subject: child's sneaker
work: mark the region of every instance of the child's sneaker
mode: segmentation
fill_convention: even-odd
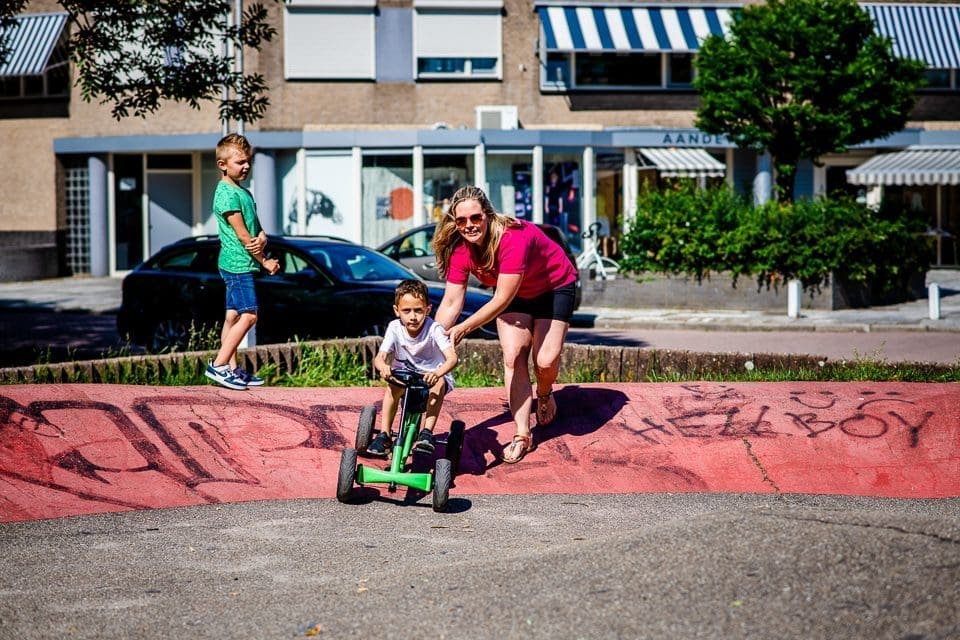
[[[244,382],[248,387],[255,386],[263,386],[265,382],[263,378],[257,376],[249,373],[240,367],[238,366],[233,370],[233,374]]]
[[[247,390],[247,385],[242,378],[237,377],[228,365],[215,366],[209,361],[205,372],[205,376],[224,387],[235,390]]]
[[[414,445],[414,450],[417,451],[427,453],[433,453],[435,449],[434,437],[431,431],[427,429],[423,429],[418,436],[417,440]]]
[[[389,436],[384,432],[381,431],[367,447],[366,451],[369,456],[383,458],[387,458],[387,452],[391,444]]]

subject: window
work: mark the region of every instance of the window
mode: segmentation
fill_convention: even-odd
[[[18,19],[5,41],[10,50],[6,60],[0,66],[0,99],[25,99],[70,97],[70,70],[67,50],[68,33],[64,26],[66,22],[66,14],[37,14],[23,16]]]
[[[502,0],[474,0],[469,3],[439,0],[414,0],[414,55],[416,63],[416,75],[419,80],[440,79],[474,79],[483,80],[500,79],[502,75]]]
[[[289,0],[284,8],[284,55],[285,77],[289,79],[372,79],[376,78],[375,59],[375,16],[376,0]]]
[[[574,90],[606,90],[633,91],[645,89],[681,89],[692,90],[692,80],[694,76],[694,53],[582,52],[548,52],[541,73],[541,90],[545,92],[558,92]]]
[[[413,159],[412,152],[401,153],[383,152],[368,149],[363,156],[361,173],[362,209],[362,243],[369,246],[377,246],[413,226]]]
[[[958,84],[958,71],[955,69],[935,69],[931,68],[926,70],[924,74],[926,85],[923,89],[934,90],[947,90],[960,88]]]

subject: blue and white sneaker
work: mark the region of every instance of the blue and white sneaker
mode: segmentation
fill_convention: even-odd
[[[233,371],[234,376],[244,381],[248,387],[255,386],[263,386],[266,381],[262,378],[249,373],[240,367],[238,365]]]
[[[247,384],[244,380],[236,376],[228,365],[215,366],[209,361],[205,372],[205,376],[224,387],[235,390],[247,390]]]

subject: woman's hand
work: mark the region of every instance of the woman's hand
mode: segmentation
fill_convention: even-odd
[[[466,323],[461,323],[452,327],[445,332],[450,338],[454,345],[458,345],[466,335],[472,331],[466,325]]]

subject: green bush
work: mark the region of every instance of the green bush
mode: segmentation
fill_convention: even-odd
[[[756,280],[758,287],[776,286],[790,279],[799,279],[806,290],[815,290],[828,282],[831,275],[847,282],[860,284],[880,293],[906,290],[911,277],[925,270],[927,247],[922,221],[902,211],[875,211],[847,197],[804,199],[791,203],[769,202],[758,208],[725,186],[698,190],[692,181],[681,181],[662,191],[644,190],[638,198],[637,215],[628,225],[622,241],[624,257],[620,265],[625,271],[682,274],[701,280],[712,272],[729,272],[736,279],[747,276]]]

